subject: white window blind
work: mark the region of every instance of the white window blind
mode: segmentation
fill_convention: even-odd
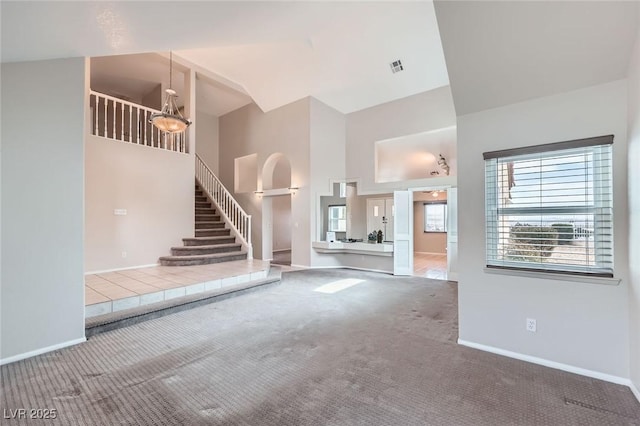
[[[517,149],[485,153],[486,259],[488,267],[509,268],[613,277],[612,136],[599,137]]]

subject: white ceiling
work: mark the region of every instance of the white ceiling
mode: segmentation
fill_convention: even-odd
[[[151,2],[10,2],[2,1],[2,62],[81,56],[101,56],[174,50],[177,55],[201,67],[205,74],[222,76],[244,89],[263,110],[267,111],[306,96],[313,96],[342,112],[347,113],[446,85],[448,79],[432,1],[406,2],[401,1],[381,2],[161,2],[162,7],[151,7]],[[206,107],[212,111],[227,111],[234,106],[236,90],[219,96],[221,105]],[[402,59],[406,71],[391,74],[389,63],[397,59]],[[140,76],[133,75],[131,79],[146,84]],[[123,85],[134,83],[119,81]]]
[[[638,2],[590,2],[552,1],[436,1],[435,7],[447,64],[457,115],[462,115],[538,97],[567,91],[624,78],[627,71],[628,62],[636,33]]]

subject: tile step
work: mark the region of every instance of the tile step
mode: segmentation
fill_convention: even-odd
[[[280,283],[281,276],[278,268],[272,268],[267,276],[267,271],[256,272],[235,277],[214,280],[177,289],[167,290],[159,296],[163,297],[154,303],[145,303],[141,300],[136,304],[126,309],[113,311],[106,309],[100,314],[89,316],[85,319],[85,332],[87,338],[100,333],[113,330],[188,309],[223,300],[262,288]],[[86,308],[88,314],[92,306],[97,307],[97,305],[91,305]],[[171,290],[182,290],[181,294],[177,292]]]

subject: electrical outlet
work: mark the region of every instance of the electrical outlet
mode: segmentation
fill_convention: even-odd
[[[126,258],[127,257],[127,253],[126,251],[122,251],[121,254],[122,258]]]
[[[120,215],[122,216],[127,215],[127,210],[125,209],[114,209],[114,215]]]
[[[527,318],[526,321],[526,330],[530,332],[536,332],[537,330],[537,323],[536,319]]]

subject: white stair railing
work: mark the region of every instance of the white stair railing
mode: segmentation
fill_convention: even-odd
[[[91,134],[93,135],[135,144],[183,153],[187,153],[186,137],[185,133],[171,134],[163,133],[149,123],[149,119],[152,114],[160,111],[97,92],[90,90],[91,126]]]
[[[204,191],[213,202],[217,210],[230,226],[232,231],[241,242],[247,253],[247,258],[252,260],[251,227],[251,215],[247,214],[224,186],[196,153],[196,179]]]

